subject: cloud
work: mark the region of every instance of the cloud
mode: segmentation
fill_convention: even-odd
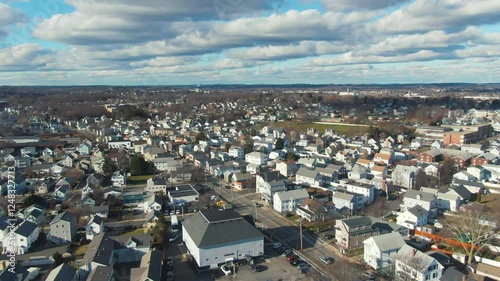
[[[406,3],[411,0],[321,0],[322,4],[327,10],[336,11],[341,11],[364,10],[376,10],[388,8],[397,5]]]
[[[0,71],[24,71],[28,69],[37,69],[45,67],[50,60],[50,56],[51,52],[44,49],[37,44],[22,44],[16,46],[0,49]]]
[[[487,24],[495,24],[500,22],[500,1],[494,0],[480,0],[476,1],[464,0],[415,0],[412,4],[395,11],[373,24],[378,29],[384,32],[391,33],[401,33],[424,32],[435,30],[439,30],[454,31],[461,30],[469,26],[475,26]]]
[[[28,18],[21,12],[13,9],[8,5],[0,2],[0,39],[6,36],[8,32],[8,27],[13,24],[25,22]]]

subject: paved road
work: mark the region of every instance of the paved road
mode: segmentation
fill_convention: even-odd
[[[293,222],[285,218],[270,208],[266,207],[255,207],[254,203],[257,197],[255,193],[255,189],[250,189],[242,191],[237,191],[224,188],[225,184],[221,182],[219,187],[214,188],[212,184],[207,184],[219,194],[227,200],[236,205],[236,210],[243,215],[251,215],[258,220],[257,226],[263,226],[267,234],[275,241],[280,241],[291,248],[300,249],[300,228]],[[320,271],[326,275],[325,270],[325,266],[319,261],[319,257],[324,256],[328,256],[332,257],[336,260],[342,259],[338,252],[329,242],[322,239],[316,234],[310,233],[304,233],[302,243],[303,249],[302,253],[307,256],[310,260]]]

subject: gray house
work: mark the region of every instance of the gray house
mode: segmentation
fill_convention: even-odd
[[[64,212],[57,215],[50,223],[50,231],[47,237],[49,240],[56,244],[61,244],[68,243],[72,242],[76,234],[76,216],[68,212]]]

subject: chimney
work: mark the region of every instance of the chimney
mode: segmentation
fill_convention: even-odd
[[[415,256],[416,254],[417,249],[416,251],[416,249],[412,249],[412,256]]]

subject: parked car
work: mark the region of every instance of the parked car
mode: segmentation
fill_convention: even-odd
[[[251,264],[253,265],[249,265],[250,269],[254,272],[258,272],[261,271],[261,267],[259,265],[255,265]]]
[[[230,275],[232,273],[230,269],[227,265],[223,265],[222,264],[221,269],[225,275]]]
[[[323,256],[321,257],[320,258],[321,262],[323,262],[325,264],[332,264],[334,260],[332,257],[327,256]]]
[[[177,235],[172,236],[169,240],[169,242],[174,242],[180,237]]]
[[[298,268],[307,267],[309,267],[309,264],[303,261],[295,266]]]
[[[281,243],[274,243],[272,247],[274,248],[272,249],[277,249],[283,246]]]
[[[334,238],[335,236],[331,234],[326,234],[325,233],[324,238],[328,240]]]
[[[363,277],[368,278],[368,280],[375,280],[375,274],[369,271],[364,271],[362,274]]]
[[[286,258],[289,262],[290,261],[294,259],[297,259],[298,257],[298,256],[292,253],[292,254],[287,255]]]
[[[293,252],[292,251],[291,249],[285,249],[282,253],[281,255],[285,257]]]
[[[279,255],[280,253],[280,255],[285,251],[288,249],[286,247],[282,247],[280,248],[279,248],[276,250]]]
[[[181,210],[177,209],[175,212],[176,215],[179,215],[181,212]]]
[[[299,264],[303,263],[304,261],[300,259],[297,259],[290,262],[291,265],[296,266]]]
[[[167,266],[172,266],[174,263],[173,258],[172,256],[168,256],[167,259]]]

